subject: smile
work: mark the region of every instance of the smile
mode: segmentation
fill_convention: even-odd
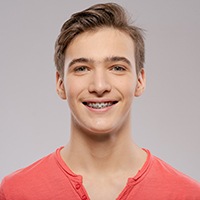
[[[102,109],[113,105],[117,103],[117,101],[113,101],[111,102],[83,102],[83,104],[91,108],[96,109]]]

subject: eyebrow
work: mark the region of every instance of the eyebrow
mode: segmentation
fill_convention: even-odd
[[[85,63],[94,62],[90,59],[84,58],[76,58],[78,59],[74,59],[69,63],[68,67],[69,67],[77,63]]]
[[[120,62],[118,61],[124,62],[129,65],[131,66],[131,63],[127,58],[119,56],[112,56],[110,57],[106,57],[104,60],[104,62]],[[80,58],[74,59],[69,63],[68,67],[70,67],[75,64],[78,63],[92,63],[96,62],[92,59],[90,59],[82,57]]]
[[[131,63],[127,58],[119,56],[111,56],[113,57],[108,57],[104,60],[107,62],[116,62],[120,61],[124,62],[129,65],[131,66]]]

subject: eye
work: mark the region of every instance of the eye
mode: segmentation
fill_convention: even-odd
[[[111,70],[115,71],[119,71],[119,72],[127,70],[125,69],[126,68],[120,65],[114,65],[116,66],[112,66]]]
[[[75,67],[74,70],[76,72],[84,72],[89,71],[89,68],[85,66],[78,66],[80,67]]]

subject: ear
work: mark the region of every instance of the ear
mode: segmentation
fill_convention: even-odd
[[[146,87],[146,74],[144,68],[142,68],[138,74],[138,77],[137,84],[135,92],[135,96],[138,97],[143,94],[144,91]]]
[[[58,71],[56,73],[56,89],[57,93],[62,99],[66,99],[66,94],[63,82],[63,79]]]

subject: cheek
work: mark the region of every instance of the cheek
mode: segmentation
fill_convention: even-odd
[[[73,99],[74,102],[74,99],[78,98],[79,94],[83,91],[83,85],[82,81],[80,81],[76,79],[76,80],[72,78],[68,78],[65,83],[66,83],[65,86],[66,93],[68,100],[69,101]]]
[[[121,93],[122,93],[125,98],[127,97],[131,97],[134,96],[135,91],[136,87],[136,85],[135,81],[132,80],[134,79],[124,79],[126,80],[121,81],[123,80],[119,81],[118,79],[117,85],[118,85],[117,87]]]

